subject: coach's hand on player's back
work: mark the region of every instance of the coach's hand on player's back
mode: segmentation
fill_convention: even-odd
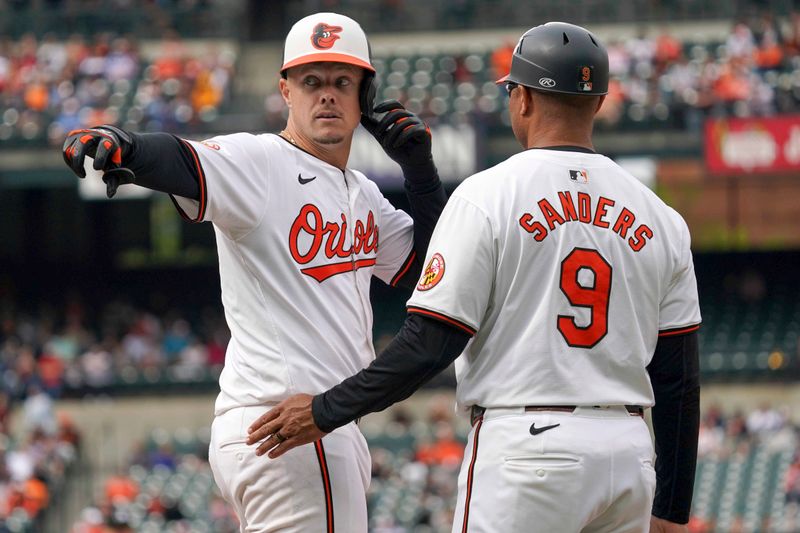
[[[689,533],[688,526],[684,524],[680,524],[672,522],[653,516],[651,516],[650,533]]]
[[[119,185],[134,182],[135,176],[131,170],[122,167],[122,161],[125,154],[130,150],[132,143],[130,135],[121,129],[108,125],[104,125],[93,128],[73,130],[68,134],[63,146],[62,154],[66,163],[79,178],[86,178],[85,166],[86,157],[94,158],[93,165],[94,170],[103,171],[103,180],[107,185],[107,194],[109,198],[114,196]]]
[[[362,115],[361,123],[376,139],[389,157],[399,164],[404,173],[406,179],[422,179],[429,178],[431,169],[435,172],[431,149],[431,133],[427,125],[415,114],[405,109],[401,103],[396,100],[387,100],[375,106],[370,116]]]
[[[319,429],[315,424],[312,413],[312,402],[313,396],[306,394],[298,394],[285,399],[251,424],[248,430],[247,445],[260,444],[256,450],[256,455],[262,455],[269,451],[269,457],[274,459],[295,447],[313,442],[322,438],[326,433]]]

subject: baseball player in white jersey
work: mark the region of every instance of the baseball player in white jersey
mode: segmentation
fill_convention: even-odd
[[[369,367],[323,394],[292,396],[252,425],[251,441],[272,457],[368,412],[381,409],[410,395],[420,384],[456,359],[458,406],[471,414],[473,423],[461,471],[453,532],[600,532],[687,531],[696,459],[699,399],[697,334],[700,318],[688,228],[680,216],[616,163],[592,149],[592,121],[608,89],[608,54],[594,35],[579,26],[551,22],[525,32],[517,45],[506,84],[513,132],[526,150],[465,180],[451,196],[433,235],[424,272],[408,305],[409,318],[396,338]],[[655,451],[642,412],[651,406],[656,440]],[[280,432],[285,439],[262,438]]]
[[[374,71],[365,34],[353,19],[333,13],[319,13],[297,21],[287,36],[279,88],[290,110],[286,128],[279,135],[238,133],[195,143],[166,134],[133,134],[108,125],[70,133],[64,147],[65,162],[83,178],[85,156],[94,156],[94,169],[103,170],[110,197],[120,183],[134,182],[170,194],[181,214],[190,221],[213,221],[217,242],[223,304],[231,333],[213,421],[210,460],[217,484],[238,515],[242,532],[367,532],[366,491],[371,474],[367,444],[355,424],[348,424],[277,461],[257,456],[245,442],[250,423],[293,392],[322,392],[368,365],[374,358],[369,292],[372,275],[389,284],[413,287],[421,271],[427,244],[446,199],[431,156],[430,132],[423,122],[396,102],[385,102],[372,109]],[[360,120],[403,170],[413,217],[392,207],[371,180],[346,166],[353,134]]]

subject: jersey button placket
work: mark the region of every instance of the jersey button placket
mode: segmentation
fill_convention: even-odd
[[[347,207],[346,214],[346,220],[349,230],[348,234],[351,240],[350,243],[350,257],[352,268],[353,278],[356,285],[356,291],[358,288],[356,270],[356,262],[354,240],[354,235],[353,210],[350,187],[344,170],[342,174],[345,190],[345,203]]]
[[[347,216],[351,249],[350,257],[352,266],[353,282],[357,293],[361,302],[364,302],[364,298],[358,282],[357,259],[355,249],[355,225],[357,209],[355,205],[360,192],[360,189],[356,183],[351,184],[345,170],[342,174],[345,187],[347,206]],[[364,332],[368,331],[370,322],[369,318],[371,309],[364,309],[362,304],[362,317]],[[367,299],[367,305],[370,305],[368,298]]]

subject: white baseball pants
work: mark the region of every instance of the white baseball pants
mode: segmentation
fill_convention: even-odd
[[[649,523],[656,482],[654,467],[654,447],[643,417],[631,415],[623,406],[601,408],[579,407],[573,412],[538,411],[527,412],[522,408],[489,408],[473,427],[468,440],[458,482],[458,500],[452,533],[645,533],[649,531]]]
[[[240,520],[242,533],[265,533],[269,532],[294,533],[367,533],[366,493],[371,475],[371,463],[366,441],[354,423],[344,426],[325,436],[321,441],[293,449],[276,459],[255,455],[256,446],[246,446],[247,429],[252,422],[268,410],[270,406],[234,408],[213,419],[209,458],[215,480],[223,496],[232,506]]]

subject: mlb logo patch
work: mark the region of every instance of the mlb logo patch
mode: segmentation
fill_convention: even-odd
[[[570,179],[577,182],[585,184],[588,183],[588,174],[586,170],[569,170]]]

